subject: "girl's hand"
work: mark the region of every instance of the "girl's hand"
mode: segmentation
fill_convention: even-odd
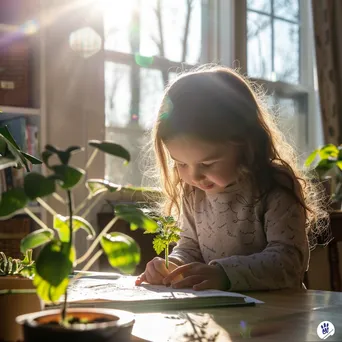
[[[191,287],[195,290],[215,289],[220,290],[227,290],[230,286],[230,282],[225,272],[220,265],[209,265],[197,262],[192,263],[180,266],[165,277],[163,283],[167,285],[171,284],[173,288],[182,288]],[[176,279],[179,275],[182,275],[184,279],[180,280]]]
[[[158,285],[163,284],[163,281],[165,277],[178,267],[175,263],[169,261],[169,268],[167,269],[165,265],[165,261],[164,259],[159,257],[156,257],[147,263],[145,271],[139,276],[138,276],[136,280],[135,285],[140,285],[144,282],[147,282],[154,285]],[[180,276],[176,279],[180,280],[182,276]]]

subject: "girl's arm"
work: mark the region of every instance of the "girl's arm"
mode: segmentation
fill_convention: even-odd
[[[190,203],[191,199],[183,197],[182,208],[181,224],[181,228],[180,239],[170,255],[169,260],[180,266],[181,265],[193,262],[204,262],[198,243],[197,233],[195,224],[193,216],[193,209]]]
[[[229,290],[233,291],[266,290],[286,288],[300,288],[302,283],[304,274],[308,267],[309,255],[309,247],[308,240],[305,229],[305,216],[304,209],[298,204],[294,198],[283,190],[278,190],[268,196],[264,218],[264,228],[267,241],[267,246],[262,252],[245,256],[241,255],[224,258],[211,261],[209,264],[220,264],[225,271],[231,283]]]

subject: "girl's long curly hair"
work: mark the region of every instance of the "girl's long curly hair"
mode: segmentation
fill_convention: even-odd
[[[156,164],[157,178],[161,183],[161,187],[165,196],[161,206],[163,214],[179,217],[182,197],[184,193],[184,185],[170,156],[165,144],[169,140],[179,136],[190,135],[211,142],[231,142],[241,144],[240,166],[239,170],[240,180],[246,177],[253,182],[259,200],[266,196],[275,186],[280,186],[293,196],[305,210],[307,224],[306,231],[311,237],[311,245],[315,244],[317,234],[327,229],[328,225],[328,218],[323,191],[317,183],[313,182],[307,174],[297,166],[297,156],[291,145],[287,142],[275,123],[274,115],[265,107],[263,92],[236,71],[229,68],[219,66],[205,65],[195,70],[181,74],[166,88],[155,125],[152,131],[152,141]]]

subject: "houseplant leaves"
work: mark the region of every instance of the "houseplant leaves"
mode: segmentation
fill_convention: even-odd
[[[24,189],[20,188],[13,188],[3,193],[1,198],[0,207],[0,217],[5,217],[15,213],[16,211],[21,209],[25,207],[27,204],[29,200],[25,193]]]
[[[33,249],[42,245],[50,241],[54,238],[54,233],[52,230],[48,229],[39,229],[27,235],[21,240],[20,249],[23,254],[25,254],[29,249]]]
[[[139,209],[133,206],[123,205],[116,205],[114,211],[115,209],[115,216],[116,216],[130,223],[131,230],[135,230],[141,228],[145,230],[150,233],[156,232],[158,228],[157,222],[147,216]]]
[[[112,142],[106,141],[91,140],[87,143],[91,146],[107,154],[125,159],[127,163],[130,161],[130,155],[128,151],[123,147],[120,145],[116,144]]]
[[[116,232],[112,232],[103,236],[101,240],[101,245],[106,255],[111,266],[117,268],[121,271],[127,274],[134,272],[135,268],[140,262],[140,249],[136,242],[130,237],[124,234]]]
[[[24,189],[27,196],[32,200],[36,199],[38,197],[44,197],[52,194],[56,191],[55,180],[51,178],[47,177],[35,172],[30,172],[32,173],[27,174],[24,179]]]
[[[63,242],[68,242],[69,240],[70,234],[69,225],[70,221],[70,217],[68,216],[56,215],[54,218],[53,226],[57,231],[59,235],[60,240]],[[92,226],[88,221],[83,218],[79,216],[73,216],[72,223],[72,227],[74,232],[75,232],[80,229],[81,229],[85,230],[88,234],[88,239],[92,239],[96,236],[96,232]]]

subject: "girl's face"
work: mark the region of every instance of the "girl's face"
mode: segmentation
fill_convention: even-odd
[[[167,142],[166,146],[172,158],[175,162],[181,179],[188,184],[199,188],[207,193],[217,193],[223,191],[226,187],[237,179],[238,159],[238,145],[234,145],[229,143],[211,143],[192,137],[184,137],[180,138],[175,138]]]

